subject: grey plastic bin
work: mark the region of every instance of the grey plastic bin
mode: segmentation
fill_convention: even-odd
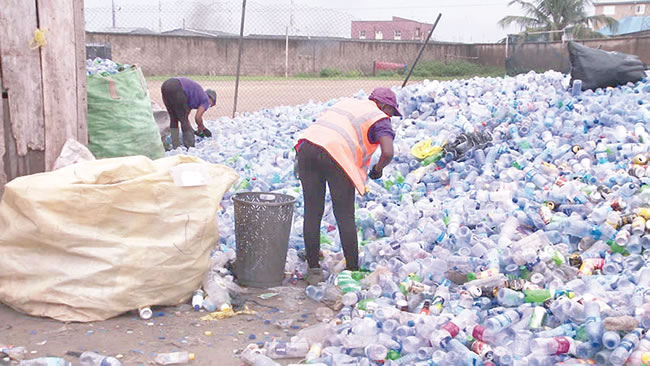
[[[263,288],[278,286],[282,284],[284,277],[284,271],[289,238],[292,222],[295,198],[289,195],[263,192],[243,192],[237,194],[232,198],[234,205],[236,247],[236,260],[233,266],[233,270],[240,284],[245,286]]]

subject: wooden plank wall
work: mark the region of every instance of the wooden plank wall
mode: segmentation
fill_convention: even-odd
[[[4,6],[0,16],[0,29],[3,35],[3,40],[1,45],[3,85],[8,91],[9,114],[12,122],[10,130],[5,132],[12,134],[15,139],[17,152],[24,157],[29,150],[44,150],[45,145],[44,132],[43,105],[40,53],[40,49],[31,49],[29,45],[37,25],[35,1],[13,0],[8,0],[8,4]]]
[[[6,109],[0,116],[0,188],[4,185],[3,176],[7,181],[19,176],[50,170],[68,138],[74,138],[87,145],[87,132],[86,78],[85,65],[85,27],[83,13],[83,0],[59,0],[55,2],[48,0],[7,0],[0,14],[0,32],[3,36],[0,41],[0,81],[7,90]],[[37,27],[45,31],[46,44],[41,47],[29,47]]]
[[[77,89],[65,86],[77,85],[76,62],[73,0],[37,0],[39,25],[41,29],[52,30],[47,39],[47,45],[41,48],[41,60],[43,84],[43,100],[45,132],[45,168],[50,171],[68,137],[77,138],[78,126]]]

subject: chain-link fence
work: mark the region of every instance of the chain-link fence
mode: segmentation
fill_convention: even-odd
[[[539,71],[554,70],[562,72],[569,72],[570,65],[566,42],[572,39],[570,32],[563,30],[558,31],[528,32],[517,34],[510,34],[505,39],[507,56],[506,57],[506,71],[508,75],[514,75],[530,71]]]
[[[306,103],[310,100],[326,101],[332,98],[352,95],[362,89],[369,93],[374,87],[400,85],[407,65],[413,60],[426,34],[422,28],[418,39],[389,40],[388,34],[383,40],[358,40],[351,36],[353,17],[341,11],[290,4],[288,0],[284,5],[264,5],[251,0],[246,3],[237,112],[255,111],[265,107]],[[239,34],[242,17],[242,0],[212,1],[154,1],[149,5],[133,5],[125,0],[105,0],[106,6],[98,7],[86,2],[85,17],[90,55],[110,55],[114,61],[140,65],[145,73],[153,100],[162,106],[160,87],[167,78],[175,76],[187,76],[197,81],[205,88],[216,89],[218,104],[207,112],[208,119],[232,114],[238,58]]]
[[[509,76],[530,71],[543,72],[549,70],[553,70],[569,74],[571,68],[567,42],[572,41],[580,43],[588,47],[637,55],[644,61],[650,60],[650,54],[648,46],[650,42],[650,35],[638,34],[633,34],[614,37],[606,37],[590,39],[574,39],[570,29],[556,31],[522,33],[508,36],[504,41],[507,54],[505,61],[506,72]]]

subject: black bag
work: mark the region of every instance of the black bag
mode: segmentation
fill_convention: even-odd
[[[631,82],[636,82],[642,80],[645,76],[646,65],[642,62],[638,56],[616,52],[612,52],[591,48],[575,42],[571,41],[568,44],[571,67],[571,85],[573,85],[573,81],[577,79],[582,80],[582,90],[602,88],[613,86],[621,85]]]

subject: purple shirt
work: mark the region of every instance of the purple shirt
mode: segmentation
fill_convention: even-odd
[[[180,83],[182,89],[187,98],[188,106],[192,109],[197,109],[201,106],[206,110],[210,109],[211,104],[210,100],[208,96],[200,84],[188,78],[182,77],[175,77]]]
[[[395,137],[395,132],[393,131],[390,118],[383,118],[372,125],[368,131],[368,137],[369,141],[373,144],[379,143],[379,138],[383,136],[390,136],[393,140]]]

